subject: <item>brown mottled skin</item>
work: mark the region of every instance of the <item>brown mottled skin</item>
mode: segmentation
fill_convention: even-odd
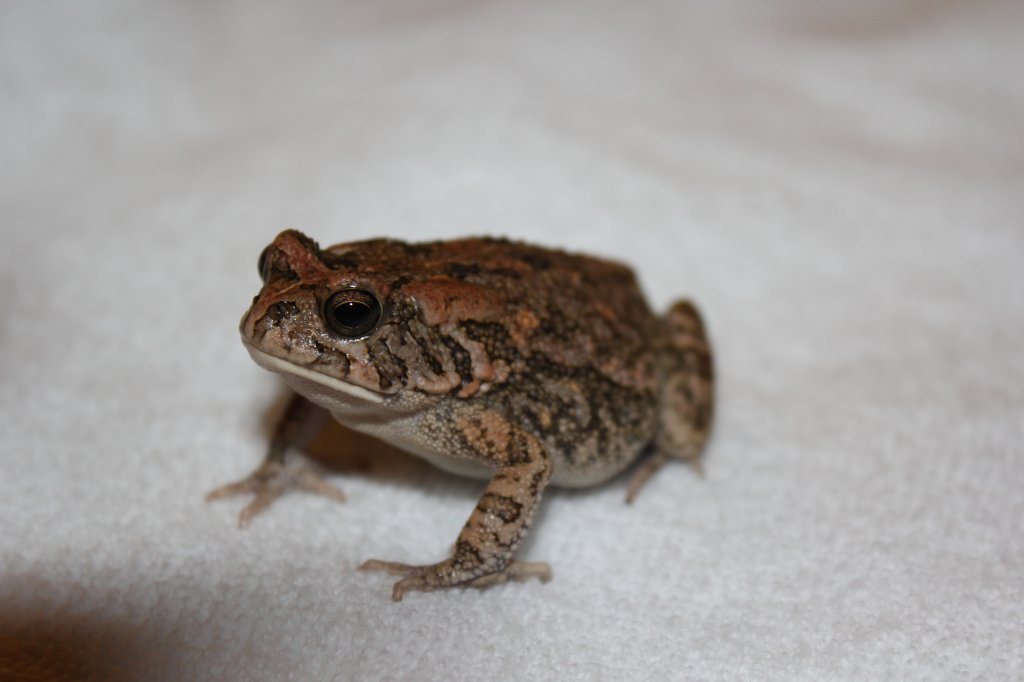
[[[415,244],[381,239],[322,248],[300,232],[282,232],[259,259],[264,285],[241,323],[242,340],[260,365],[280,373],[298,392],[274,436],[267,459],[251,477],[212,492],[211,499],[242,492],[256,494],[239,519],[242,525],[289,487],[301,487],[343,500],[343,494],[308,470],[289,474],[283,466],[285,452],[318,411],[309,401],[325,409],[346,426],[378,436],[452,471],[491,480],[457,540],[451,558],[434,565],[415,566],[370,560],[360,568],[385,570],[403,576],[392,592],[396,601],[407,591],[550,577],[549,566],[513,560],[547,484],[586,486],[606,481],[650,449],[626,496],[630,502],[647,479],[671,457],[696,463],[712,424],[713,380],[711,351],[697,310],[689,302],[677,302],[663,319],[651,313],[629,268],[613,262],[497,239],[473,239]],[[364,327],[344,326],[354,319]]]

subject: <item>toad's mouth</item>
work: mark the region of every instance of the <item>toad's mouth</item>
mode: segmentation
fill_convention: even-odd
[[[336,409],[344,402],[350,408],[358,404],[382,404],[386,395],[339,379],[331,377],[269,354],[255,347],[243,339],[244,345],[255,362],[263,368],[281,375],[296,391],[313,401],[329,409]]]

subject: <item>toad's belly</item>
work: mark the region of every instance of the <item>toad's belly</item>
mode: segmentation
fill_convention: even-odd
[[[472,458],[455,456],[440,450],[423,438],[418,416],[394,416],[390,419],[377,421],[354,421],[350,412],[331,413],[336,420],[350,428],[368,434],[429,462],[440,469],[453,474],[488,481],[494,474],[494,468]],[[595,485],[609,479],[622,471],[640,455],[646,445],[641,443],[612,454],[578,450],[567,456],[549,443],[544,445],[551,458],[553,467],[551,484],[563,487],[577,488]]]

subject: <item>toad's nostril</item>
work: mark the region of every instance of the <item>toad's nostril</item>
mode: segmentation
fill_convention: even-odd
[[[299,310],[296,304],[291,301],[281,301],[270,306],[267,310],[265,315],[266,319],[270,321],[273,326],[279,324],[283,321],[295,317],[299,314]]]

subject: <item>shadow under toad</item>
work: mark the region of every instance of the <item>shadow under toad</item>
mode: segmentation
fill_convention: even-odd
[[[131,662],[139,659],[141,646],[133,627],[104,619],[76,618],[27,609],[23,609],[15,612],[0,613],[0,680],[15,682],[65,682],[85,680],[129,680],[137,670]]]

